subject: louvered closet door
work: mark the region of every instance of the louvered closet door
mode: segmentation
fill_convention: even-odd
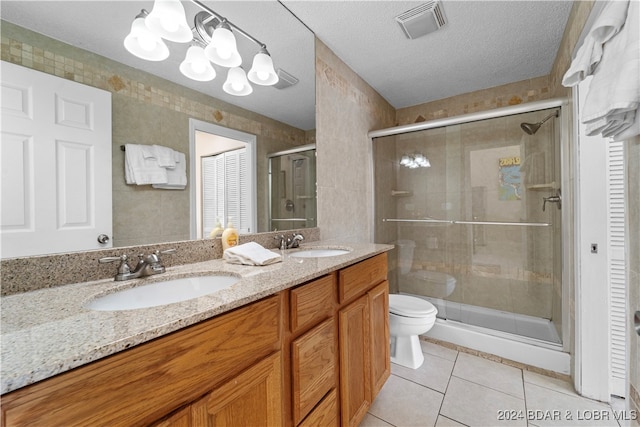
[[[608,271],[610,287],[610,363],[611,393],[620,396],[626,396],[626,337],[627,333],[626,324],[626,293],[627,283],[625,264],[625,188],[624,165],[624,144],[620,142],[608,142],[607,157],[607,196],[608,204],[607,208],[608,226]]]
[[[231,220],[237,230],[242,234],[252,232],[251,227],[251,201],[249,184],[250,174],[246,150],[245,148],[202,158],[202,170],[203,230],[204,236],[208,236],[219,218],[223,227]]]

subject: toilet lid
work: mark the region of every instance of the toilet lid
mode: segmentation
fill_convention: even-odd
[[[423,299],[407,295],[395,294],[389,294],[389,310],[391,313],[401,315],[407,317],[422,317],[436,314],[437,310],[435,306],[429,302]]]

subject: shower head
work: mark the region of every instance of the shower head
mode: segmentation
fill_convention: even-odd
[[[543,124],[552,117],[558,117],[559,112],[557,109],[556,111],[546,117],[541,121],[537,123],[533,124],[529,123],[521,123],[521,127],[524,132],[530,135],[532,135],[536,133],[542,125]]]

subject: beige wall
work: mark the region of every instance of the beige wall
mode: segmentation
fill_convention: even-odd
[[[162,79],[89,52],[57,41],[3,21],[1,30],[2,60],[10,62],[112,92],[113,126],[112,148],[113,174],[113,240],[115,247],[189,239],[189,187],[185,190],[156,190],[148,186],[126,185],[124,181],[124,154],[119,146],[127,143],[163,145],[188,154],[189,150],[189,117],[257,135],[258,159],[258,230],[266,230],[268,214],[266,154],[313,142],[313,133],[303,131]]]
[[[373,224],[371,146],[367,133],[371,130],[394,126],[395,111],[388,103],[320,41],[316,39],[316,122],[318,201],[318,223],[322,239],[342,239],[363,242],[371,240]]]

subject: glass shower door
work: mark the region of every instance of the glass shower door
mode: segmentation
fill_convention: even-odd
[[[533,134],[524,133],[521,123],[537,123],[554,111],[539,111],[373,139],[376,186],[376,242],[395,243],[396,249],[390,272],[394,291],[423,297],[437,306],[440,318],[555,343],[561,343],[561,309],[562,305],[560,203],[560,160],[559,128],[552,119]],[[421,156],[428,158],[430,167],[409,167],[401,163],[403,158],[414,159]]]

